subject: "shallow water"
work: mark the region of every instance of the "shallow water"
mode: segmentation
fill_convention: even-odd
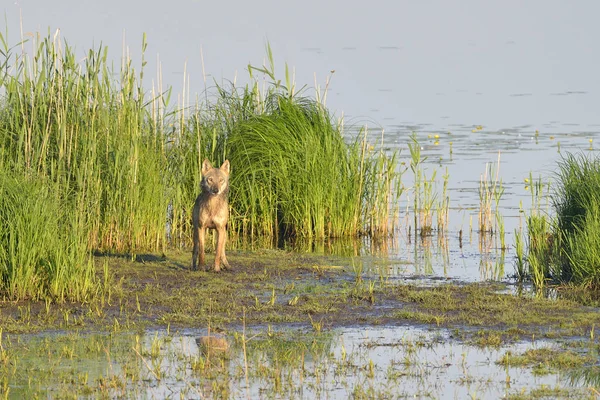
[[[90,394],[90,387],[104,387],[100,392],[113,396],[145,398],[200,398],[225,396],[229,398],[322,398],[338,399],[362,395],[378,398],[396,398],[401,397],[451,399],[476,398],[498,398],[539,387],[568,388],[571,392],[586,388],[586,380],[574,381],[563,375],[554,373],[536,375],[530,367],[508,367],[497,364],[508,350],[518,355],[528,349],[558,346],[550,341],[528,341],[497,347],[479,347],[458,343],[448,330],[398,326],[394,327],[362,327],[338,329],[322,334],[300,331],[250,331],[245,355],[241,342],[228,337],[232,347],[226,357],[211,355],[211,363],[206,363],[207,357],[196,344],[196,338],[207,334],[206,330],[186,330],[180,333],[148,332],[141,336],[129,334],[22,337],[19,342],[5,345],[11,360],[26,372],[17,377],[10,393],[12,397],[29,396],[41,390],[51,397],[63,395],[65,391],[76,395]]]
[[[514,242],[515,230],[524,229],[527,215],[532,211],[532,184],[528,180],[541,181],[544,186],[544,196],[552,189],[559,163],[566,152],[595,156],[596,151],[592,140],[596,134],[546,133],[516,129],[511,132],[491,132],[484,129],[472,133],[473,127],[467,132],[462,131],[454,132],[427,131],[416,133],[422,148],[422,157],[428,157],[423,167],[427,177],[436,172],[436,184],[434,190],[439,200],[442,194],[443,174],[448,174],[448,189],[449,207],[448,226],[441,236],[435,233],[424,240],[414,237],[412,202],[414,195],[412,187],[413,173],[409,168],[402,177],[406,189],[400,205],[400,233],[390,247],[385,262],[398,265],[396,269],[403,275],[424,274],[433,277],[451,278],[462,281],[505,280],[514,273]],[[480,198],[479,193],[480,181],[486,172],[487,164],[497,173],[504,189],[498,207],[504,223],[506,249],[502,252],[497,226],[495,235],[480,235],[478,231]],[[401,160],[409,165],[408,134],[401,139],[384,137],[385,146],[401,152]],[[546,198],[542,201],[542,212],[552,212],[550,200]],[[412,225],[412,237],[408,238],[407,225]]]

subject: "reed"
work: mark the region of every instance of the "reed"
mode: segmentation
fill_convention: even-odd
[[[242,88],[231,87],[227,90],[219,88],[219,100],[216,107],[217,115],[226,115],[236,123],[224,130],[223,152],[235,167],[231,180],[231,206],[234,211],[232,229],[241,234],[304,238],[336,237],[361,234],[388,235],[393,232],[396,212],[394,208],[402,189],[395,154],[388,155],[383,151],[383,142],[377,152],[369,143],[367,128],[362,129],[353,144],[344,140],[342,123],[334,121],[326,108],[318,99],[326,97],[321,94],[315,99],[303,95],[301,91],[295,91],[295,83],[288,78],[284,87],[276,78],[271,53],[267,50],[269,63],[261,68],[250,67],[251,83]],[[267,90],[259,91],[259,80],[253,76],[257,71],[272,81]]]
[[[139,75],[131,68],[131,60],[124,59],[119,74],[108,67],[106,48],[90,51],[82,66],[76,62],[73,50],[57,36],[37,38],[30,43],[34,56],[26,54],[14,58],[13,73],[5,75],[0,83],[5,93],[0,116],[0,140],[3,149],[1,166],[22,175],[44,177],[56,185],[74,201],[76,210],[87,230],[89,247],[103,250],[135,252],[137,248],[158,248],[163,239],[166,219],[167,191],[165,176],[167,157],[162,129],[150,117]],[[113,75],[120,77],[115,82]]]
[[[410,166],[414,176],[413,189],[413,201],[414,223],[415,238],[417,234],[419,226],[419,213],[421,201],[421,194],[422,176],[421,163],[425,160],[421,158],[421,147],[418,141],[416,133],[412,132],[408,145],[411,157]]]
[[[493,167],[493,163],[486,163],[486,168],[484,174],[481,175],[479,189],[480,204],[479,217],[479,230],[481,234],[487,232],[494,233],[494,222],[499,218],[494,218],[493,206],[495,206],[495,212],[497,215],[499,208],[499,203],[504,191],[502,181],[499,177],[500,159],[500,153],[498,153],[498,159],[495,171]]]
[[[360,232],[371,234],[386,234],[390,232],[389,205],[394,188],[395,172],[395,159],[379,154],[375,156],[366,153],[365,146],[360,144],[347,145],[325,109],[316,102],[305,99],[290,99],[280,96],[277,100],[277,109],[272,112],[255,116],[239,123],[228,137],[227,152],[232,165],[238,166],[231,179],[232,193],[231,204],[238,214],[236,218],[242,222],[240,227],[243,231],[276,236],[314,238],[354,235]]]
[[[499,247],[501,251],[505,251],[507,249],[506,240],[506,236],[504,220],[501,214],[497,209],[495,214],[497,229],[498,236],[500,241]]]
[[[528,276],[526,268],[525,257],[525,248],[524,244],[523,233],[521,229],[515,229],[514,232],[515,238],[515,242],[514,246],[516,255],[515,254],[516,259],[515,261],[516,277],[519,282],[523,282]]]
[[[434,170],[428,179],[426,175],[423,171],[422,189],[423,187],[421,207],[419,214],[420,214],[420,230],[422,236],[431,235],[433,230],[433,209],[435,202],[436,204],[437,192],[434,190],[436,181],[437,170]]]
[[[0,50],[4,55],[0,67],[0,176],[14,176],[19,183],[11,183],[3,177],[4,192],[21,185],[47,186],[48,194],[44,198],[53,198],[56,215],[72,215],[56,225],[51,220],[41,219],[69,249],[77,249],[72,259],[87,260],[91,251],[125,253],[132,256],[141,251],[162,251],[168,246],[188,246],[190,241],[190,211],[199,190],[201,163],[205,157],[216,163],[230,157],[232,165],[230,229],[233,235],[316,238],[365,234],[388,235],[394,231],[397,199],[402,190],[396,155],[388,155],[382,144],[377,151],[369,144],[366,129],[352,142],[344,141],[342,121],[335,121],[324,106],[326,92],[315,97],[301,96],[286,66],[285,85],[276,79],[272,54],[267,46],[268,66],[248,68],[249,82],[246,86],[218,85],[207,89],[203,99],[190,106],[184,92],[178,105],[171,105],[171,88],[163,90],[160,83],[149,90],[144,86],[146,38],[141,43],[141,70],[135,71],[131,58],[125,55],[116,69],[110,61],[105,46],[89,50],[85,59],[79,63],[73,49],[57,33],[44,37],[39,35],[17,47],[9,48],[7,38],[0,36]],[[0,267],[4,269],[2,285],[16,298],[43,295],[8,287],[17,281],[7,271],[16,267],[6,259]],[[59,298],[84,296],[90,289],[86,287],[67,295],[60,287],[43,291]],[[28,279],[36,274],[33,261],[22,264]],[[44,253],[50,242],[35,241],[33,252]],[[87,282],[89,270],[81,270],[81,282]],[[7,203],[13,196],[2,200],[6,211],[15,206]],[[79,240],[68,235],[79,235]]]
[[[12,300],[34,299],[42,299],[58,301],[84,301],[94,295],[96,290],[95,285],[94,270],[85,240],[84,227],[73,210],[73,206],[61,196],[57,186],[38,178],[28,178],[8,176],[2,172],[0,180],[0,291]]]
[[[527,219],[527,227],[529,240],[528,243],[528,250],[527,261],[529,268],[529,274],[533,283],[538,290],[545,287],[546,280],[551,278],[550,270],[551,256],[551,250],[548,239],[550,232],[550,224],[546,215],[532,214]]]
[[[449,208],[450,200],[448,194],[448,189],[449,175],[448,168],[446,168],[446,172],[443,176],[443,185],[441,198],[437,204],[437,227],[439,235],[444,235],[448,228],[449,218]]]
[[[539,295],[549,281],[556,280],[555,271],[555,255],[553,241],[554,220],[550,215],[548,199],[549,193],[549,184],[543,184],[541,177],[536,180],[530,172],[529,178],[525,179],[527,185],[525,190],[530,190],[531,196],[531,208],[529,213],[526,217],[527,243],[527,256],[524,255],[522,231],[515,229],[516,250],[517,254],[516,271],[517,278],[521,281],[527,278],[531,279]],[[519,210],[522,212],[522,205]]]
[[[558,253],[556,276],[562,280],[571,282],[584,286],[598,288],[600,284],[600,160],[591,156],[566,154],[559,164],[558,183],[552,197],[553,206],[556,212],[556,228],[553,236]]]
[[[421,157],[421,146],[418,140],[416,133],[412,132],[408,145],[411,157],[410,164],[410,168],[413,173],[413,208],[414,216],[415,238],[418,232],[422,236],[427,236],[431,234],[433,228],[432,223],[433,216],[432,213],[436,198],[436,194],[434,190],[436,171],[435,169],[428,180],[422,165],[428,157]]]
[[[366,219],[367,233],[373,236],[383,237],[393,235],[399,220],[400,205],[399,200],[404,191],[401,178],[404,171],[400,170],[398,163],[398,152],[389,153],[384,147],[383,138],[384,131],[381,132],[381,141],[378,149],[368,154],[364,154],[365,148],[364,143],[367,139],[367,130],[365,126],[361,151],[361,173],[368,174],[362,180],[360,187],[364,192],[362,202],[365,206],[364,211]]]

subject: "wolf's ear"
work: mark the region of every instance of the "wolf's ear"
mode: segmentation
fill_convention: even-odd
[[[213,168],[212,165],[208,159],[204,159],[203,163],[202,164],[202,169],[201,171],[202,175],[205,175],[209,170]]]
[[[225,160],[223,164],[221,165],[220,169],[228,174],[230,173],[230,165],[229,160]]]

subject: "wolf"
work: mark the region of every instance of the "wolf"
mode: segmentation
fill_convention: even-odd
[[[202,163],[202,169],[201,192],[195,202],[192,215],[193,233],[193,245],[192,270],[196,270],[198,260],[200,265],[204,265],[205,259],[204,253],[205,235],[207,227],[208,228],[217,230],[217,246],[215,254],[214,271],[219,272],[222,264],[224,268],[230,268],[225,254],[226,230],[229,214],[228,198],[229,186],[230,165],[229,160],[225,160],[220,168],[214,168],[207,158]]]

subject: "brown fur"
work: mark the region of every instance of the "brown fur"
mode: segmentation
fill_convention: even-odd
[[[229,214],[228,200],[230,164],[227,159],[220,168],[214,168],[206,158],[202,165],[202,173],[201,192],[195,202],[193,210],[193,248],[192,269],[197,270],[197,262],[203,266],[205,262],[204,253],[205,234],[207,228],[217,230],[217,247],[215,253],[214,271],[219,272],[222,264],[224,268],[230,268],[225,254],[226,230]]]

